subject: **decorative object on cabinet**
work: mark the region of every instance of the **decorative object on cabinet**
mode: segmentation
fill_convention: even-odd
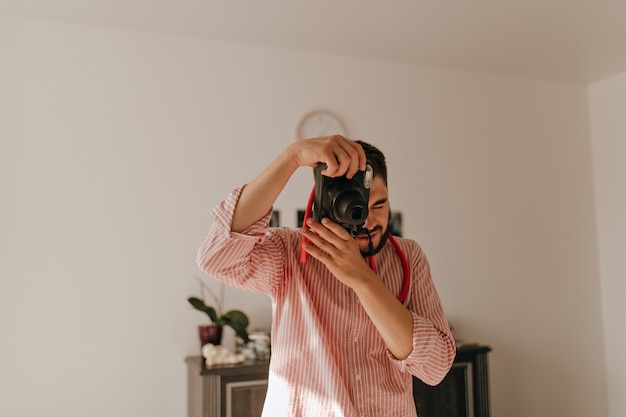
[[[250,342],[244,344],[243,339],[237,338],[236,352],[243,354],[246,359],[257,360],[269,360],[271,353],[271,335],[269,330],[257,329],[249,332],[249,336]]]
[[[223,326],[219,326],[214,324],[205,324],[203,325],[198,325],[198,333],[201,349],[205,344],[219,345],[221,344],[223,328]]]
[[[457,347],[457,353],[452,368],[441,383],[436,386],[428,386],[418,379],[414,377],[413,386],[413,393],[419,417],[490,417],[488,372],[487,353],[491,351],[491,347],[475,344],[462,344]]]
[[[208,343],[203,345],[201,351],[202,355],[205,359],[205,363],[207,367],[223,365],[229,365],[241,363],[245,360],[245,356],[240,353],[235,353],[220,345],[216,345]]]
[[[267,379],[269,368],[269,360],[250,360],[238,365],[209,368],[205,367],[201,357],[187,357],[186,361],[188,368],[188,417],[260,417],[267,388]],[[434,387],[428,386],[416,378],[413,378],[413,394],[419,417],[490,417],[487,353],[492,349],[486,345],[459,345],[452,369],[440,384]]]

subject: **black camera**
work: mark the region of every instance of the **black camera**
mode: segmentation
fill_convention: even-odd
[[[368,209],[370,188],[373,178],[373,170],[368,162],[364,171],[359,171],[349,180],[345,176],[333,178],[322,175],[322,171],[326,168],[326,164],[320,163],[314,169],[315,184],[314,203],[312,217],[319,222],[324,216],[341,225],[354,237],[361,232],[368,215]]]

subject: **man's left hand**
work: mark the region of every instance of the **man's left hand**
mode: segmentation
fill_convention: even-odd
[[[352,288],[369,278],[374,274],[365,261],[355,240],[343,227],[327,218],[322,218],[321,223],[309,217],[307,224],[303,227],[302,232],[309,242],[303,244],[303,248],[308,254],[326,265],[333,275],[343,283]]]

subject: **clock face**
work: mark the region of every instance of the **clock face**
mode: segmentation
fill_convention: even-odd
[[[307,114],[301,120],[298,126],[297,133],[297,137],[299,140],[318,137],[328,136],[336,134],[345,136],[346,134],[345,128],[339,117],[331,112],[322,110],[318,110]]]

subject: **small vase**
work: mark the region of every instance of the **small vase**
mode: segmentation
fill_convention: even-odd
[[[200,348],[206,344],[210,343],[214,345],[221,345],[222,333],[223,327],[211,324],[212,325],[198,325],[198,332],[200,340]]]

